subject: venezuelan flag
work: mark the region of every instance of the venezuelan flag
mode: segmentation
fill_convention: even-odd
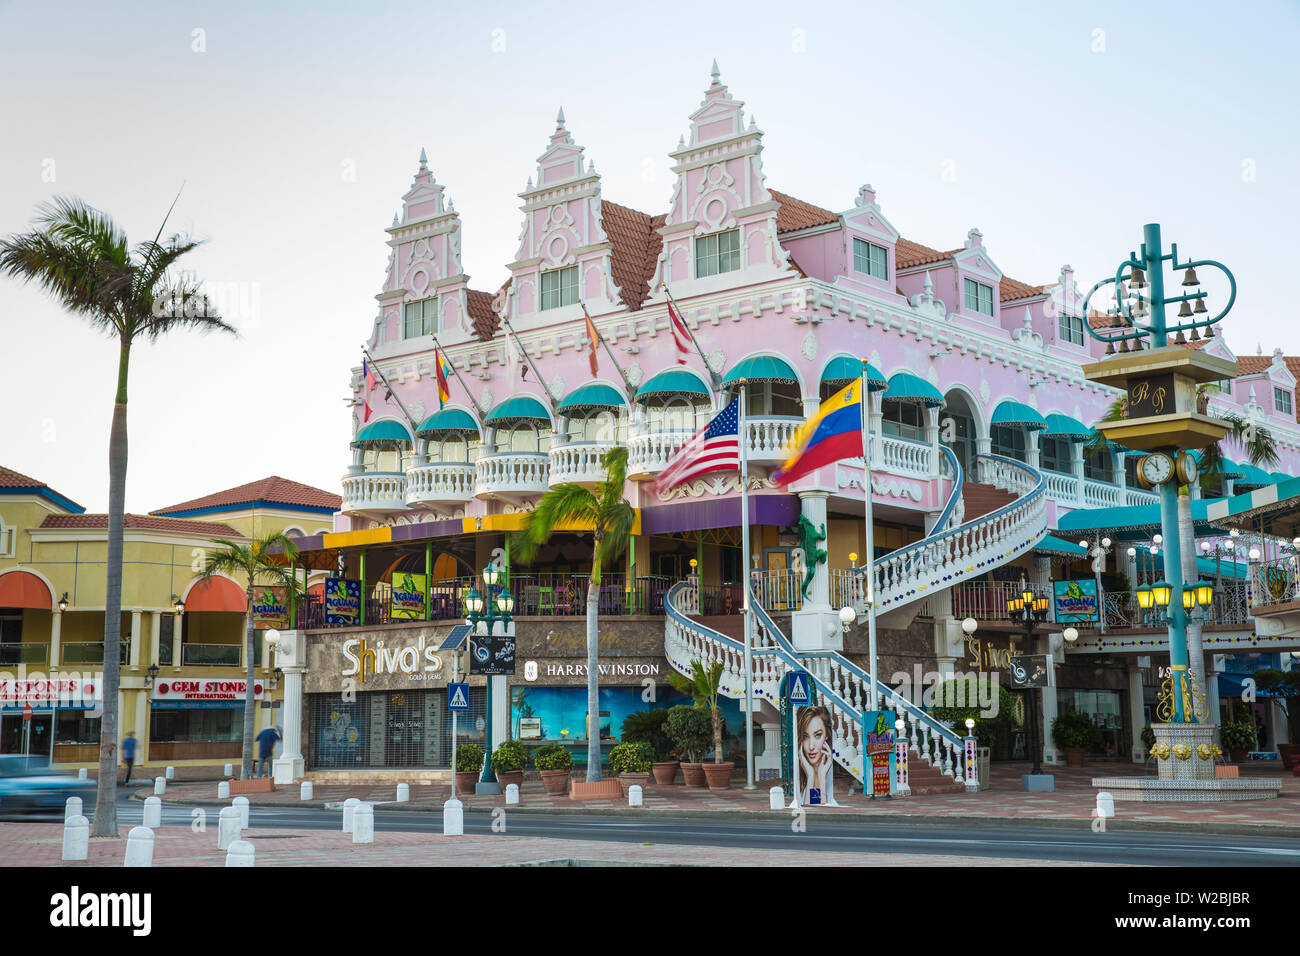
[[[441,409],[450,396],[449,383],[449,376],[452,370],[446,359],[438,349],[436,355],[437,383],[440,407]]]
[[[817,413],[806,421],[793,435],[790,444],[792,451],[788,459],[772,477],[777,484],[785,485],[820,467],[843,459],[862,456],[862,388],[860,380],[855,380],[822,403]]]

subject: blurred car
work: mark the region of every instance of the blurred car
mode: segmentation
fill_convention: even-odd
[[[51,770],[47,755],[0,755],[0,818],[32,813],[63,813],[68,797],[80,797],[83,802],[83,816],[93,814],[96,792],[95,782],[80,780],[71,773]]]

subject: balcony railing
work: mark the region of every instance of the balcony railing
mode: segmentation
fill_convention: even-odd
[[[1252,607],[1265,607],[1290,603],[1300,601],[1300,563],[1296,556],[1292,555],[1268,561],[1251,563],[1251,586],[1250,603]]]
[[[803,422],[803,418],[793,417],[752,417],[745,420],[745,428],[748,444],[747,450],[748,460],[751,464],[772,465],[784,462],[788,455],[788,445],[795,431]]]
[[[633,434],[629,439],[629,456],[628,473],[630,478],[641,480],[655,477],[663,470],[669,460],[692,436],[693,432],[683,430]]]
[[[49,649],[48,644],[26,643],[0,644],[0,666],[16,666],[20,664],[44,664],[47,660]]]
[[[875,468],[895,474],[906,475],[921,478],[934,477],[934,449],[930,444],[890,435],[881,435],[879,441],[879,461],[872,464]]]
[[[405,511],[407,507],[406,499],[407,477],[404,473],[392,472],[370,472],[344,476],[342,480],[342,512],[347,513],[392,513]]]
[[[412,508],[443,509],[465,504],[475,495],[475,464],[467,462],[445,462],[441,463],[428,463],[414,466],[407,471],[406,504]]]
[[[239,666],[241,645],[187,643],[182,646],[182,663],[187,666]]]
[[[475,483],[474,494],[480,498],[498,498],[513,500],[545,493],[549,486],[549,459],[546,453],[512,453],[481,456],[475,464]]]
[[[957,584],[952,590],[953,617],[960,619],[971,617],[978,621],[1010,621],[1007,603],[1020,597],[1022,590],[1020,582],[994,581],[976,581]],[[1027,589],[1033,591],[1036,597],[1050,597],[1052,593],[1051,585],[1028,584]]]
[[[1106,621],[1108,628],[1152,629],[1162,631],[1167,628],[1162,612],[1155,609],[1145,610],[1140,607],[1136,591],[1111,591],[1105,593]],[[1216,587],[1213,601],[1209,607],[1199,609],[1194,613],[1202,615],[1201,622],[1207,626],[1226,625],[1247,626],[1251,620],[1244,581],[1230,581]]]
[[[551,447],[549,454],[549,484],[553,486],[563,483],[575,483],[589,485],[597,484],[605,479],[605,471],[602,462],[604,454],[621,443],[609,442],[576,442]]]
[[[104,657],[104,642],[64,642],[61,646],[62,664],[80,664],[103,663]],[[120,654],[120,664],[126,664],[129,658],[130,640],[121,641]]]

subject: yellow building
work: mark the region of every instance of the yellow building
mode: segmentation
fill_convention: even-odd
[[[141,515],[126,515],[123,558],[120,730],[133,731],[142,745],[137,754],[138,765],[220,764],[241,759],[246,670],[246,583],[221,576],[204,583],[198,579],[213,537],[243,541],[275,530],[297,536],[329,530],[341,499],[320,489],[273,477]],[[102,678],[108,516],[91,514],[41,481],[0,466],[0,753],[40,753],[63,765],[94,765],[97,761],[100,719],[93,698],[59,693],[74,685],[93,689]],[[258,643],[254,685],[258,700],[255,729],[278,722],[279,698],[270,653]]]

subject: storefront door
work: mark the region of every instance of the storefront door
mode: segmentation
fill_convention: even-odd
[[[424,743],[425,727],[424,696],[422,692],[397,692],[387,694],[385,757],[383,766],[421,766],[424,762]]]
[[[21,713],[3,715],[0,719],[0,754],[35,754],[49,756],[51,752],[53,713],[35,713],[26,727]]]

